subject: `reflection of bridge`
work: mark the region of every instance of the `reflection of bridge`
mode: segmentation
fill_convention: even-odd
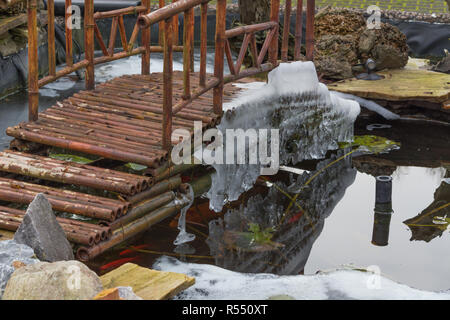
[[[75,63],[72,52],[72,32],[70,23],[66,23],[66,67],[56,70],[54,23],[54,0],[48,0],[48,46],[49,74],[39,79],[38,64],[37,0],[28,0],[29,121],[7,129],[7,134],[15,138],[10,147],[26,153],[6,152],[0,154],[0,228],[15,232],[24,215],[23,206],[29,204],[37,193],[45,193],[56,211],[80,215],[95,219],[87,223],[68,219],[60,221],[70,241],[75,244],[79,259],[88,260],[117,244],[147,229],[153,224],[176,213],[184,204],[175,201],[181,181],[167,159],[174,142],[170,140],[172,129],[185,128],[193,131],[193,120],[202,121],[204,128],[216,125],[222,113],[222,104],[237,90],[230,83],[276,68],[280,50],[282,61],[288,61],[289,28],[283,28],[281,51],[278,47],[280,0],[272,0],[270,21],[263,23],[226,30],[226,0],[218,0],[216,7],[216,34],[214,75],[206,74],[207,14],[209,0],[179,0],[167,5],[160,1],[161,8],[150,13],[150,0],[143,0],[140,6],[94,13],[93,0],[84,0],[84,59]],[[86,90],[78,93],[39,114],[39,88],[60,78],[85,68]],[[142,54],[142,74],[120,77],[96,86],[95,82],[94,65]],[[90,166],[49,159],[50,146],[101,158]],[[194,22],[194,8],[200,6],[201,15],[201,59],[199,72],[193,71]],[[313,31],[314,1],[308,0],[306,44],[308,59],[313,57]],[[127,163],[134,163],[147,166],[146,172],[150,177],[126,174],[112,169]],[[150,57],[152,52],[164,52],[164,73],[150,73]],[[110,38],[106,46],[96,22],[106,18],[112,19]],[[302,12],[298,9],[294,59],[300,58]],[[130,14],[138,14],[137,21],[129,40],[125,32],[123,17]],[[234,37],[243,37],[243,43],[235,63],[227,40]],[[173,51],[183,51],[183,72],[173,73]],[[159,23],[159,45],[153,46],[150,42],[150,27]],[[178,17],[184,13],[183,42],[178,44]],[[108,190],[108,197],[87,195],[93,189]],[[255,33],[265,33],[265,41],[260,49],[256,42]],[[242,70],[242,64],[249,51],[253,66]],[[289,25],[292,1],[287,0],[285,24]],[[118,33],[124,50],[115,52],[115,40]],[[94,57],[95,39],[104,55]],[[225,56],[230,67],[230,75],[224,77],[224,64]],[[109,227],[101,229],[92,222],[98,222]],[[139,31],[143,40],[136,47]],[[66,0],[66,12],[72,0]],[[298,0],[299,8],[302,8],[302,0]],[[70,12],[65,21],[71,21]]]

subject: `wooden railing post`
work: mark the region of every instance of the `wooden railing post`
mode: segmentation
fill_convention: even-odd
[[[144,28],[141,33],[142,41],[142,45],[145,49],[145,53],[142,54],[141,61],[141,73],[142,75],[146,75],[150,74],[150,39],[151,35],[150,28]],[[150,0],[142,0],[142,5],[146,7],[148,9],[142,14],[146,14],[150,13]]]
[[[297,3],[296,21],[295,38],[294,59],[295,60],[299,60],[301,55],[301,44],[302,40],[303,22],[303,0],[298,0]]]
[[[306,59],[310,61],[313,61],[314,57],[314,27],[315,5],[315,0],[307,0],[307,7],[306,28]]]
[[[38,40],[37,17],[37,0],[28,0],[27,12],[28,14],[28,85],[29,107],[29,121],[38,121],[39,88],[38,81]]]
[[[218,114],[222,114],[223,100],[223,92],[224,84],[223,80],[224,76],[224,52],[226,37],[225,39],[226,23],[226,0],[217,0],[216,13],[216,25],[215,48],[215,61],[214,76],[219,80],[219,84],[214,88],[213,95],[213,103],[214,113]]]
[[[272,42],[269,48],[269,62],[273,64],[274,68],[278,63],[278,48],[279,30],[274,37],[273,36]],[[278,25],[279,21],[279,14],[280,0],[272,0],[271,3],[271,13],[270,18],[272,22],[276,22]],[[279,29],[278,26],[277,29]]]
[[[56,66],[55,43],[55,27],[54,20],[55,22],[54,7],[54,0],[49,0],[47,1],[48,23],[47,27],[48,35],[48,59],[49,71],[49,75],[54,76],[56,73]]]
[[[164,56],[163,85],[163,125],[162,146],[164,150],[170,151],[172,146],[171,142],[172,126],[172,102],[173,90],[172,86],[173,74],[173,17],[167,18],[164,23]]]
[[[288,61],[289,36],[290,34],[290,21],[292,5],[292,0],[286,0],[285,7],[284,21],[283,34],[282,42],[281,55],[281,60],[284,62]]]
[[[205,87],[206,83],[206,76],[207,54],[207,19],[208,3],[202,3],[201,6],[201,34],[200,57],[200,83],[199,83],[201,87]]]
[[[85,83],[86,89],[90,90],[95,88],[94,62],[94,29],[95,25],[94,16],[94,7],[93,0],[84,0],[84,31],[85,53],[85,59],[90,63],[86,66],[85,77]]]
[[[66,65],[70,67],[73,65],[73,48],[72,31],[73,27],[72,22],[72,1],[70,0],[65,0],[65,26],[66,48]]]
[[[193,51],[192,44],[193,34],[191,26],[192,22],[192,16],[194,16],[194,12],[193,8],[192,8],[184,12],[183,42],[183,86],[184,90],[183,95],[183,99],[189,99],[191,95],[190,88],[190,81],[191,63],[192,65],[191,58],[191,52]]]

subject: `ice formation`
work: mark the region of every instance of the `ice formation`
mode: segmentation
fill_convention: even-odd
[[[296,62],[287,64],[282,63],[279,67],[270,72],[267,84],[257,84],[251,85],[249,90],[227,105],[227,111],[218,127],[225,137],[226,129],[256,129],[279,129],[280,145],[279,165],[286,165],[292,163],[297,163],[303,160],[323,158],[328,150],[338,148],[338,142],[351,141],[353,136],[353,124],[360,111],[359,103],[341,98],[329,92],[326,86],[318,81],[315,68],[313,62]],[[212,178],[212,187],[208,194],[211,210],[220,211],[226,202],[235,200],[244,192],[251,188],[260,174],[262,165],[213,164],[216,171]],[[224,137],[224,150],[226,146],[226,138]],[[269,137],[268,146],[271,142]]]
[[[197,300],[207,299],[214,300],[264,300],[277,295],[288,295],[299,300],[317,300],[332,299],[337,300],[354,299],[367,300],[371,299],[406,300],[432,299],[437,300],[450,300],[450,290],[443,292],[422,291],[393,281],[383,276],[378,276],[373,273],[354,270],[338,270],[311,275],[279,276],[271,274],[250,274],[234,272],[211,265],[203,264],[184,263],[170,257],[162,257],[154,264],[153,269],[186,274],[195,278],[195,284],[174,298],[176,299]]]
[[[347,188],[354,183],[356,171],[352,166],[351,155],[329,166],[328,165],[345,154],[347,150],[339,150],[337,154],[319,163],[315,171],[304,172],[300,175],[292,174],[286,184],[282,182],[275,182],[264,197],[260,194],[250,197],[245,206],[235,209],[229,210],[222,219],[211,221],[209,225],[209,236],[206,242],[210,248],[211,255],[215,257],[215,264],[226,269],[242,272],[283,274],[284,275],[300,273],[304,268],[309,256],[312,246],[321,233],[326,219],[333,211],[335,207],[343,197]],[[238,243],[229,246],[229,235],[238,234],[245,232],[250,222],[259,225],[261,229],[272,228],[275,232],[271,240],[284,246],[274,250],[239,250]],[[301,201],[297,200],[305,213],[294,206],[293,213],[284,216],[290,201],[280,190],[294,194],[301,193]],[[301,188],[313,177],[307,188]]]
[[[376,113],[388,120],[397,120],[401,118],[400,116],[392,112],[381,106],[373,101],[358,97],[354,95],[337,92],[333,91],[332,93],[342,98],[356,101],[357,102],[363,107]]]
[[[178,221],[178,228],[180,231],[177,237],[174,242],[174,245],[180,246],[181,245],[194,240],[196,236],[187,232],[186,231],[186,214],[188,209],[192,206],[195,196],[194,197],[194,192],[191,186],[189,184],[189,200],[190,198],[189,204],[181,209],[181,212]]]

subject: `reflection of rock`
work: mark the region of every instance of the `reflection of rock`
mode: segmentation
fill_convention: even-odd
[[[406,36],[396,27],[382,22],[380,29],[368,29],[363,14],[347,9],[329,9],[319,14],[315,22],[315,37],[316,47],[314,59],[317,69],[323,77],[337,80],[349,78],[353,77],[352,68],[355,70],[355,66],[359,63],[363,63],[369,58],[375,59],[378,71],[387,68],[400,68],[405,66],[408,60],[408,47],[406,43]]]
[[[207,241],[212,255],[216,256],[216,264],[222,267],[236,271],[253,273],[266,272],[278,274],[298,274],[303,270],[315,241],[322,231],[325,219],[329,216],[343,196],[347,187],[353,183],[357,172],[351,168],[351,157],[341,161],[325,169],[326,165],[332,162],[336,157],[319,162],[316,171],[300,175],[287,186],[282,182],[277,182],[278,187],[271,187],[266,196],[257,195],[249,199],[246,205],[236,210],[231,210],[227,212],[223,220],[219,219],[211,222],[209,237]],[[223,236],[230,232],[240,232],[247,231],[248,223],[256,223],[263,229],[276,226],[277,230],[271,241],[285,245],[274,250],[261,252],[248,252],[231,248],[223,242]],[[300,193],[297,201],[305,212],[294,206],[290,213],[281,221],[290,201],[278,188],[279,188],[292,195]],[[323,172],[319,173],[308,186],[300,191],[301,187],[323,167]],[[338,155],[344,155],[340,151]]]
[[[443,232],[447,229],[448,225],[442,224],[434,224],[433,222],[436,217],[450,217],[450,206],[443,207],[450,202],[450,183],[442,182],[439,188],[435,190],[434,198],[434,202],[425,209],[416,217],[409,219],[403,222],[410,228],[412,235],[410,240],[420,240],[429,242],[435,238],[442,236]]]
[[[66,237],[64,230],[62,229],[53,213],[51,205],[43,194],[38,194],[29,206],[21,224],[15,234],[14,239],[19,243],[25,244],[33,248],[36,255],[40,260],[53,262],[63,260],[74,260],[72,248]]]
[[[77,261],[65,261],[52,263],[41,262],[30,266],[23,267],[15,271],[8,283],[3,296],[3,300],[90,300],[99,293],[103,289],[99,278],[94,272],[90,270],[83,264]]]
[[[397,167],[398,166],[392,165],[392,166],[384,164],[379,162],[373,161],[364,161],[364,158],[360,159],[358,158],[354,158],[353,164],[354,166],[359,172],[368,174],[374,177],[381,176],[390,176],[396,171]]]

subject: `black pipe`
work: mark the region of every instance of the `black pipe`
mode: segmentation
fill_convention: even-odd
[[[392,177],[388,176],[380,176],[376,178],[376,198],[372,239],[372,244],[376,246],[387,246],[388,244],[390,227],[391,217],[393,212],[392,209]]]

